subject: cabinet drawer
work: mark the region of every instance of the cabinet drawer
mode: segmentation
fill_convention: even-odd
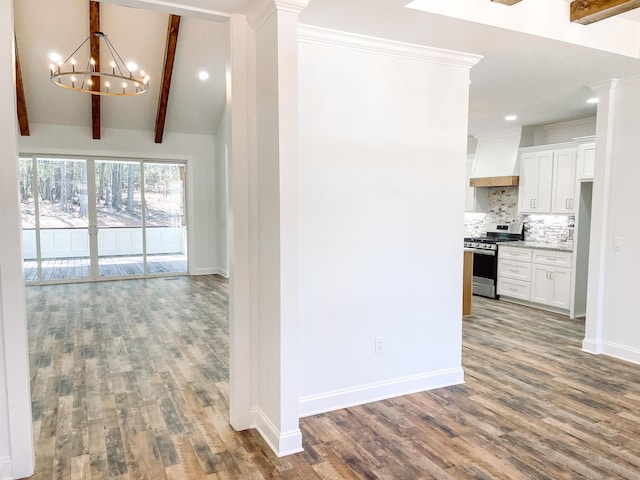
[[[497,291],[498,295],[502,295],[527,301],[530,301],[530,283],[510,279],[506,279],[499,277],[498,280]]]
[[[514,260],[524,262],[531,262],[532,258],[532,250],[530,249],[514,247],[503,246],[499,246],[499,251],[498,255],[500,260]]]
[[[531,264],[522,262],[512,261],[500,259],[498,263],[498,277],[504,277],[506,278],[529,282],[531,279]]]
[[[534,251],[533,256],[533,263],[542,265],[563,267],[566,268],[572,268],[572,255],[571,253],[543,250],[538,251]]]

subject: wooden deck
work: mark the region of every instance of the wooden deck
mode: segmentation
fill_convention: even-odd
[[[73,257],[67,258],[42,259],[42,282],[49,282],[76,279],[90,279],[90,261],[88,257]],[[99,258],[99,273],[101,277],[114,277],[136,275],[143,275],[143,255],[126,255],[124,256],[104,256]],[[147,256],[147,273],[152,274],[188,272],[187,256],[179,254],[155,254]],[[37,260],[25,260],[23,264],[24,278],[27,283],[37,282]]]

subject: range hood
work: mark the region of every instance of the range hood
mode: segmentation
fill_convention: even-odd
[[[476,135],[477,147],[470,182],[470,187],[519,186],[519,174],[518,151],[521,144],[522,132],[522,127],[519,126],[485,135]]]

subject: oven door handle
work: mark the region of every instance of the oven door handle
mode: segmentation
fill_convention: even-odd
[[[490,256],[495,256],[496,254],[497,253],[493,250],[475,250],[475,249],[471,251],[475,254]]]

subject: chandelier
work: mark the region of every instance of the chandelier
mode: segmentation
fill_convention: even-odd
[[[55,85],[68,89],[96,95],[121,96],[131,96],[143,94],[149,89],[149,76],[142,71],[135,75],[137,67],[134,63],[126,64],[110,42],[106,34],[98,31],[88,36],[65,60],[50,64],[50,79]],[[111,56],[108,68],[101,68],[94,58],[90,55],[84,67],[79,67],[74,56],[93,36],[105,45]]]

